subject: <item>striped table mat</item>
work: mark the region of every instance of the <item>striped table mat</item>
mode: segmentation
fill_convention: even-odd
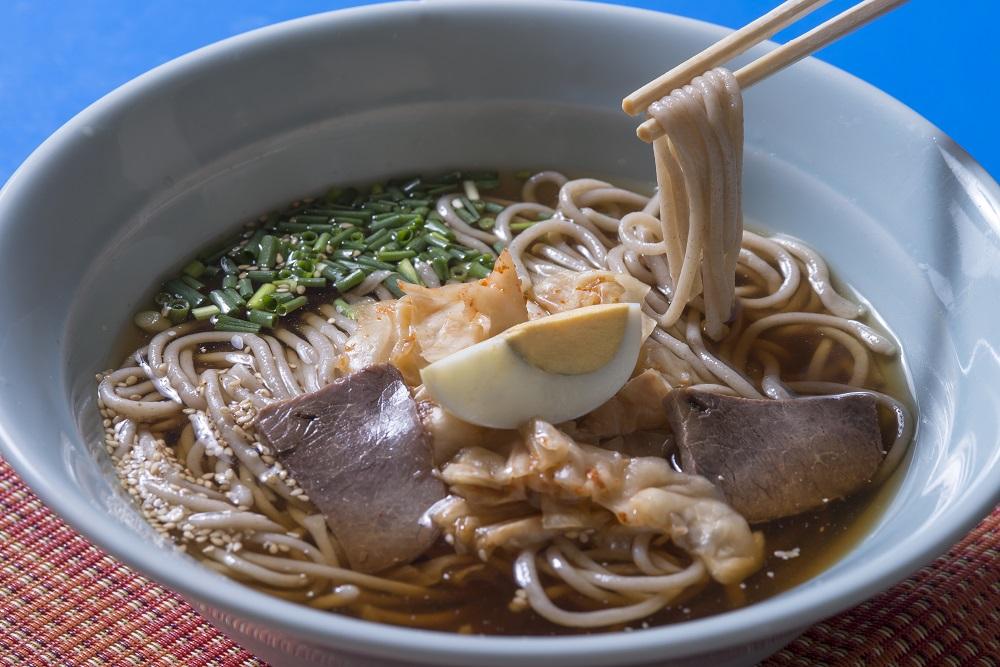
[[[175,595],[135,573],[81,537],[43,506],[5,462],[0,461],[0,666],[188,665],[193,666],[259,667],[265,664],[226,638]],[[930,665],[1000,667],[1000,512],[999,508],[945,556],[887,592],[816,626],[763,664],[768,667],[797,666]]]

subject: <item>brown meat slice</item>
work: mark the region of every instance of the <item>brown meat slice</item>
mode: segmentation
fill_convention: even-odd
[[[673,390],[664,401],[679,451],[683,472],[704,476],[720,488],[732,507],[752,523],[763,522],[820,507],[827,501],[852,495],[870,482],[884,455],[875,399],[869,395],[853,394],[782,400],[762,400],[731,397],[697,390]]]
[[[424,552],[436,538],[436,531],[419,523],[424,511],[447,494],[443,483],[433,475],[432,451],[417,412],[416,404],[396,367],[380,364],[352,374],[316,391],[265,407],[257,416],[256,429],[325,517],[330,528],[343,547],[352,568],[364,572],[377,572],[394,564],[409,562]]]

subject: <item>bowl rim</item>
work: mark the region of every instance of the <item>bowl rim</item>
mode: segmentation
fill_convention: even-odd
[[[730,648],[795,632],[884,590],[946,550],[977,523],[1000,499],[1000,490],[980,477],[979,488],[967,489],[965,503],[951,510],[951,521],[942,522],[871,560],[864,568],[854,568],[805,591],[801,586],[749,607],[705,618],[631,633],[620,632],[581,636],[545,637],[467,636],[379,624],[309,608],[259,593],[202,568],[182,567],[176,560],[160,558],[161,546],[136,538],[135,533],[88,503],[76,503],[48,480],[31,448],[21,448],[8,425],[17,422],[12,406],[0,405],[0,452],[43,502],[86,538],[141,573],[190,600],[272,629],[306,637],[315,643],[378,656],[458,664],[472,656],[485,661],[563,659],[580,665],[648,660]],[[373,19],[413,9],[414,2],[393,2],[326,12],[266,26],[216,42],[164,63],[113,90],[73,117],[37,148],[0,188],[0,230],[7,225],[11,196],[32,180],[32,174],[58,162],[62,146],[83,128],[163,83],[184,78],[204,65],[242,49],[293,39],[297,32],[331,23]],[[632,20],[657,21],[675,29],[696,31],[717,39],[731,30],[715,24],[647,9],[565,0],[481,0],[475,4],[457,0],[434,0],[421,6],[455,11],[500,8],[526,16],[532,11],[556,8],[569,12],[604,12]],[[941,143],[971,170],[980,193],[1000,202],[1000,187],[965,151],[919,114],[875,87],[827,63],[810,58],[797,66],[810,69],[830,84],[852,89]],[[77,431],[66,437],[82,440]]]

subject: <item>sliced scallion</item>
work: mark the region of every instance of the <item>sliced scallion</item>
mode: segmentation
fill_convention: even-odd
[[[264,327],[273,328],[278,318],[278,314],[256,309],[251,309],[248,313],[247,318],[249,321]]]
[[[269,234],[262,237],[260,244],[260,250],[257,261],[259,268],[264,269],[269,269],[273,268],[276,262],[276,258],[278,253],[278,239],[274,236]]]
[[[337,297],[334,301],[334,305],[337,311],[343,315],[351,319],[355,319],[356,315],[354,308],[345,299]]]
[[[167,292],[185,300],[192,306],[199,306],[205,303],[206,297],[202,294],[179,279],[176,279],[165,282],[164,288]]]
[[[337,290],[343,293],[355,287],[363,281],[365,277],[365,272],[359,269],[357,269],[335,283],[335,286]]]
[[[222,314],[214,317],[214,328],[217,330],[238,333],[260,333],[261,325],[250,321]]]
[[[224,315],[239,309],[241,306],[238,299],[234,299],[226,290],[220,289],[210,291],[209,297]]]
[[[196,279],[202,276],[205,270],[205,266],[200,260],[194,259],[182,269],[182,273]]]
[[[278,305],[276,312],[279,316],[283,316],[307,304],[308,300],[305,296],[299,296]]]
[[[221,313],[220,309],[215,305],[208,305],[192,309],[191,313],[196,320],[206,320]]]

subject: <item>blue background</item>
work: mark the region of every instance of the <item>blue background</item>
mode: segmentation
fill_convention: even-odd
[[[116,87],[148,69],[201,46],[270,23],[365,2],[302,0],[153,0],[145,2],[121,0],[0,0],[0,184],[4,181],[39,143],[77,112]],[[822,51],[820,57],[884,89],[935,123],[973,154],[994,176],[1000,175],[1000,136],[995,129],[1000,95],[995,90],[1000,53],[996,31],[1000,18],[1000,3],[993,0],[913,0],[901,8]],[[735,27],[741,26],[776,5],[780,0],[633,0],[624,4],[667,11]],[[835,0],[802,24],[811,26],[853,4],[857,0]],[[788,32],[777,35],[779,42],[789,38]],[[979,80],[988,84],[977,90]]]

